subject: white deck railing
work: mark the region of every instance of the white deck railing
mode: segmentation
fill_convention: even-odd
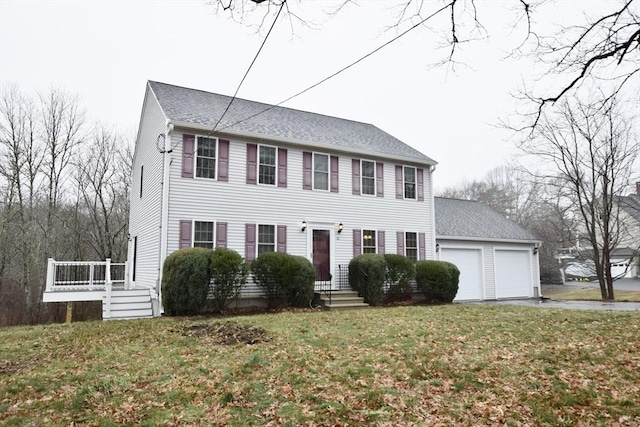
[[[103,261],[94,261],[90,262],[82,261],[59,261],[49,258],[48,263],[46,286],[46,292],[65,291],[78,291],[105,290],[109,287],[116,289],[124,289],[128,288],[128,263],[112,263],[110,259]]]

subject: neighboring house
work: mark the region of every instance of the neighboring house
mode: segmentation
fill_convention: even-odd
[[[623,275],[628,278],[640,276],[640,181],[636,185],[636,193],[625,196],[617,197],[617,201],[619,208],[619,222],[621,226],[620,239],[617,247],[612,256],[611,262],[612,266],[612,274],[615,276]]]
[[[436,245],[437,259],[453,262],[461,271],[458,293],[455,300],[489,300],[511,298],[534,297],[540,296],[540,282],[538,248],[542,242],[533,234],[489,207],[483,202],[436,197],[435,202]]]
[[[134,156],[129,231],[131,237],[128,258],[131,263],[129,275],[132,286],[152,289],[159,295],[163,263],[167,255],[181,248],[194,246],[231,248],[252,262],[262,252],[279,251],[307,257],[316,267],[318,280],[327,282],[335,289],[337,277],[353,257],[362,253],[401,253],[416,260],[433,259],[435,252],[433,215],[432,172],[435,161],[373,125],[235,98],[221,122],[215,125],[231,101],[231,97],[155,82],[148,82]],[[259,288],[250,280],[242,294],[242,298],[259,297]]]

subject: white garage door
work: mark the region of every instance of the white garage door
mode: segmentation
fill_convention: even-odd
[[[529,251],[513,250],[496,250],[495,255],[496,298],[532,297],[532,283],[531,268],[532,256]]]
[[[479,300],[484,299],[483,290],[481,249],[440,248],[440,260],[450,262],[456,265],[460,271],[459,288],[455,300]]]

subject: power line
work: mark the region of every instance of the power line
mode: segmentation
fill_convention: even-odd
[[[250,65],[244,75],[229,103],[223,113],[218,120],[207,136],[210,136],[216,129],[228,111],[231,105],[235,99],[240,89],[248,74],[258,57],[274,27],[283,8],[286,3],[286,0],[283,0],[275,18],[258,51],[254,57]]]
[[[255,114],[220,129],[221,130],[231,127],[251,119],[260,115],[293,99],[301,95],[340,74],[358,63],[371,56],[390,44],[394,42],[416,28],[420,26],[433,17],[450,7],[453,3],[447,3],[447,4],[422,20],[395,37],[353,62],[334,73],[316,83],[297,93],[276,104],[272,105],[265,109]]]

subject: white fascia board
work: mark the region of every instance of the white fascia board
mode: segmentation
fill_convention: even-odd
[[[510,243],[529,244],[535,244],[541,246],[543,242],[540,240],[529,240],[507,239],[496,238],[478,237],[456,236],[450,236],[436,235],[436,241],[441,240],[469,241],[480,242]]]
[[[399,161],[405,164],[410,164],[426,166],[434,166],[438,162],[432,161],[421,160],[413,158],[382,153],[375,153],[369,150],[362,150],[354,149],[323,143],[313,142],[283,137],[279,137],[240,131],[229,130],[215,131],[216,135],[217,134],[241,137],[256,140],[256,142],[263,142],[268,143],[279,142],[299,146],[307,147],[313,151],[320,151],[324,150],[358,155],[360,157],[364,156],[369,158],[374,157]],[[176,127],[192,129],[210,132],[212,126],[184,122],[172,121],[171,123]]]

